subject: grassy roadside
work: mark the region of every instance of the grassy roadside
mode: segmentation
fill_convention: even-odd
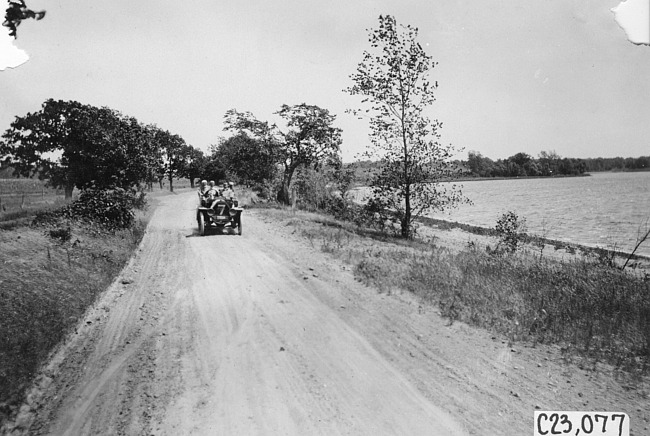
[[[593,362],[604,361],[631,374],[649,374],[650,366],[650,281],[643,277],[605,266],[592,257],[574,257],[569,260],[539,255],[539,250],[496,255],[487,252],[480,237],[466,234],[463,239],[450,243],[441,237],[427,241],[405,241],[361,230],[351,223],[340,222],[323,215],[286,210],[268,209],[263,212],[282,225],[291,226],[314,246],[351,264],[358,279],[382,292],[411,292],[426,303],[438,306],[441,314],[452,322],[459,320],[502,334],[514,342],[557,344],[571,355],[587,357]],[[437,230],[439,235],[449,230]]]
[[[63,339],[101,292],[109,286],[127,262],[143,237],[145,229],[155,207],[155,199],[146,211],[137,211],[135,224],[130,230],[104,231],[93,225],[73,224],[69,227],[57,226],[32,227],[20,224],[10,228],[0,229],[0,354],[0,422],[13,413],[39,367],[45,360],[54,347]]]

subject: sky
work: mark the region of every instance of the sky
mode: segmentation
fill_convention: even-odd
[[[555,150],[561,157],[636,157],[650,154],[650,47],[630,43],[610,12],[620,1],[592,0],[330,0],[253,0],[238,2],[219,0],[196,0],[189,2],[165,0],[27,0],[30,9],[48,11],[44,20],[22,22],[15,45],[26,52],[30,59],[21,66],[0,72],[0,131],[5,131],[14,118],[38,110],[47,98],[73,100],[97,106],[107,106],[182,136],[188,143],[205,151],[223,135],[223,116],[229,108],[252,112],[258,119],[277,121],[276,113],[283,104],[315,104],[337,115],[335,125],[343,129],[343,161],[351,162],[369,145],[367,122],[346,114],[345,109],[358,107],[358,99],[343,92],[369,44],[367,29],[376,28],[380,14],[394,15],[399,23],[418,27],[421,46],[438,63],[429,76],[440,84],[428,115],[443,122],[442,141],[458,148],[457,158],[465,159],[468,151],[476,151],[492,159],[505,158],[522,151],[536,157],[541,151]]]

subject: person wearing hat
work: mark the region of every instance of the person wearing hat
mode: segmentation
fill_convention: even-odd
[[[200,202],[202,203],[205,198],[205,196],[209,190],[209,188],[207,180],[202,180],[198,189],[198,194]]]
[[[213,207],[215,199],[220,196],[220,193],[218,187],[216,186],[214,181],[210,181],[209,184],[207,192],[205,192],[204,197],[205,198],[207,203],[211,204],[210,208],[211,207]]]
[[[234,190],[233,192],[232,187],[233,183],[231,182],[229,183],[224,183],[224,188],[222,194],[223,197],[228,201],[230,206],[232,204],[234,195]]]
[[[210,195],[215,196],[215,197],[220,195],[220,191],[218,187],[213,180],[209,182],[209,187],[208,192],[209,194]],[[213,194],[209,192],[213,190]]]
[[[234,190],[234,184],[233,182],[229,182],[228,185],[229,185],[229,189],[232,194],[231,195],[231,199],[235,207],[239,206],[238,205],[238,202],[236,194]]]

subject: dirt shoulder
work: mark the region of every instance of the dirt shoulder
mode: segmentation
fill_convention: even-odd
[[[196,236],[193,193],[162,197],[136,256],[45,367],[39,379],[10,434],[441,434],[512,435],[531,434],[534,410],[589,410],[624,411],[632,417],[633,434],[647,434],[650,404],[646,386],[617,381],[608,368],[567,364],[556,347],[511,346],[503,339],[457,322],[451,325],[436,310],[408,294],[382,294],[356,281],[349,262],[332,257],[300,233],[293,220],[280,220],[261,211],[246,211],[243,217],[243,235]]]
[[[628,380],[606,365],[589,363],[567,357],[558,346],[533,346],[522,343],[510,344],[506,338],[457,322],[451,323],[441,316],[437,308],[419,300],[411,294],[398,292],[386,296],[349,278],[352,267],[359,259],[336,259],[331,256],[323,257],[321,241],[304,239],[304,227],[321,225],[297,216],[280,221],[265,219],[268,229],[281,228],[282,237],[291,242],[277,247],[292,247],[281,254],[298,265],[311,257],[307,253],[313,253],[313,262],[321,258],[318,270],[327,271],[324,277],[335,277],[319,294],[332,308],[345,307],[340,312],[343,319],[367,336],[375,348],[433,402],[451,413],[462,422],[470,434],[520,435],[531,434],[534,410],[622,411],[631,416],[632,434],[647,434],[650,429],[650,387],[647,380]],[[469,243],[495,245],[496,238],[471,234],[458,229],[439,231],[429,228],[425,236],[451,250],[460,250]],[[553,250],[544,254],[567,260],[576,254]],[[361,242],[371,247],[383,243],[375,240]]]

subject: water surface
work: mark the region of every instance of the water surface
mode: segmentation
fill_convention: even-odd
[[[634,245],[638,230],[650,216],[650,172],[594,173],[588,177],[491,180],[462,182],[463,192],[474,204],[464,205],[448,213],[431,213],[432,217],[488,227],[494,227],[498,218],[505,212],[511,210],[526,219],[529,232],[550,238],[589,246],[614,247],[628,252]],[[650,239],[638,250],[639,254],[650,256]]]

